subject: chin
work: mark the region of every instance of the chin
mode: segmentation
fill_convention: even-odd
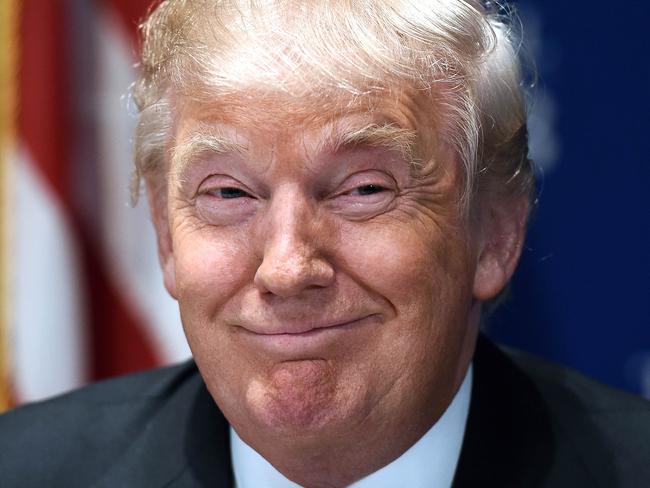
[[[322,433],[325,429],[330,434],[338,431],[337,424],[344,428],[349,427],[356,417],[362,418],[363,390],[355,386],[354,378],[345,377],[345,384],[341,384],[339,378],[329,361],[319,359],[286,362],[276,365],[265,378],[252,380],[246,392],[246,404],[259,427],[299,436]]]

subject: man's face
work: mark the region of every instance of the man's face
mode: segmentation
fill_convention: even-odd
[[[345,110],[312,110],[285,100],[255,99],[230,104],[185,106],[178,115],[166,204],[170,234],[158,223],[166,285],[179,303],[187,339],[210,392],[239,434],[253,445],[256,437],[280,432],[294,439],[338,439],[375,429],[378,441],[403,422],[429,427],[445,409],[463,377],[472,353],[478,315],[473,296],[477,256],[470,228],[457,205],[463,183],[457,159],[437,136],[436,123],[424,108],[423,100],[406,93],[345,104]],[[405,149],[412,134],[414,166]]]

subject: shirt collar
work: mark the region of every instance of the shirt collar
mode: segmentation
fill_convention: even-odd
[[[352,484],[349,488],[378,488],[404,486],[416,488],[434,486],[447,488],[451,487],[459,457],[466,425],[471,397],[472,369],[470,365],[461,386],[449,406],[437,422],[412,446],[399,457],[379,470]],[[230,431],[232,460],[237,488],[299,488],[299,486],[285,477],[251,447],[244,443],[231,426]]]

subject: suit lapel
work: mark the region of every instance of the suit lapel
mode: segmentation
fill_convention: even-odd
[[[230,455],[228,424],[207,391],[201,377],[194,368],[192,377],[186,380],[175,394],[163,399],[164,405],[150,418],[142,418],[134,427],[134,431],[141,432],[113,466],[94,486],[98,488],[123,486],[154,487],[209,487],[230,488],[234,486]]]
[[[234,488],[234,477],[232,469],[230,446],[229,425],[202,382],[202,386],[198,391],[188,423],[184,444],[184,453],[187,464],[187,468],[179,481],[188,480],[193,480],[195,484],[178,483],[169,486],[198,486],[226,488]]]
[[[483,486],[514,487],[540,487],[553,462],[555,441],[551,420],[543,399],[530,379],[506,356],[487,340],[480,336],[474,360],[474,379],[472,387],[472,396],[465,436],[453,487],[460,488]]]

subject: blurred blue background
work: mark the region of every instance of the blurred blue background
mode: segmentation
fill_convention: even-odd
[[[570,2],[555,0],[515,1],[524,25],[525,47],[535,59],[538,78],[534,92],[530,125],[532,156],[541,168],[539,207],[534,215],[522,261],[513,282],[511,297],[486,324],[489,335],[498,341],[536,353],[579,370],[606,383],[650,397],[650,158],[648,154],[650,100],[650,8],[646,1],[608,2]]]

